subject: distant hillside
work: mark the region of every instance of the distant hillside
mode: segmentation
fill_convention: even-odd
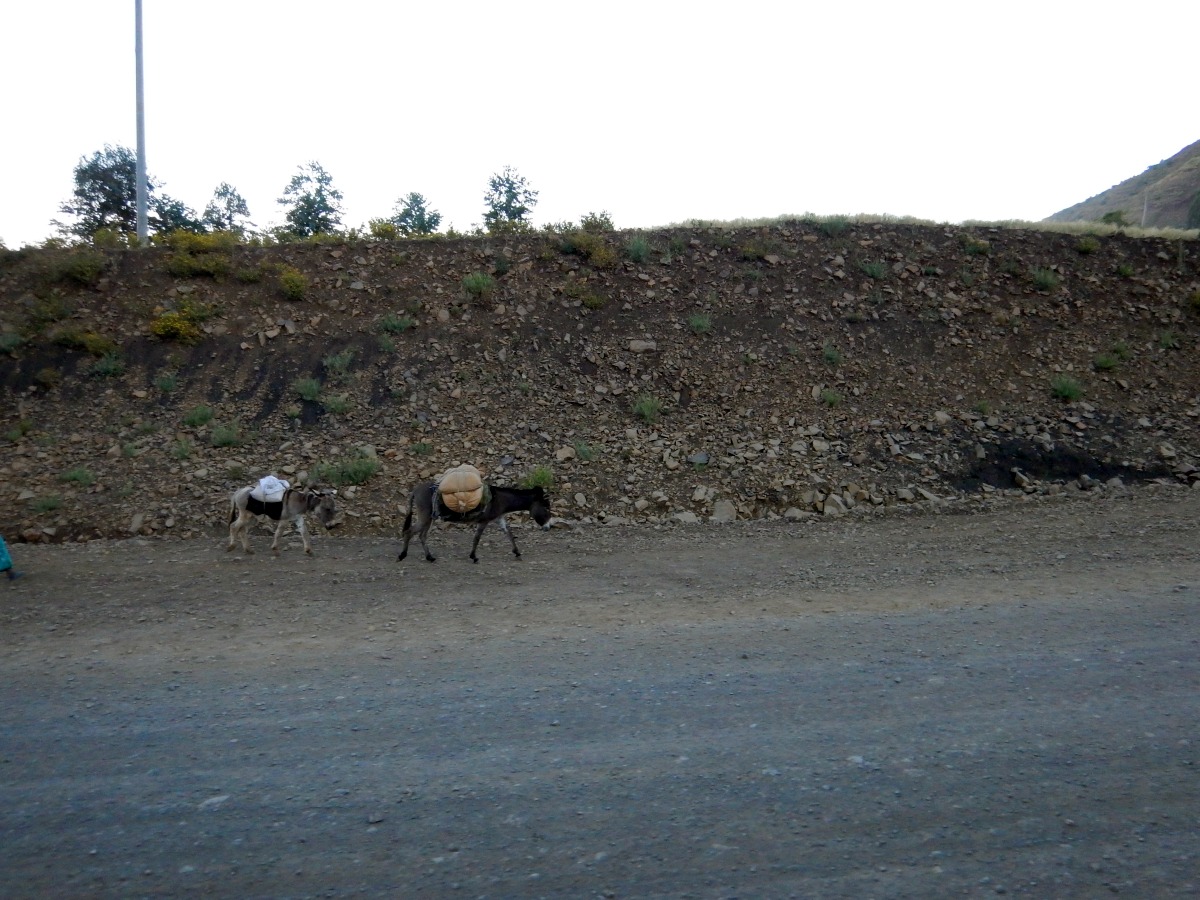
[[[1107,212],[1122,211],[1128,223],[1150,227],[1196,227],[1195,222],[1188,222],[1189,209],[1200,193],[1200,141],[1196,141],[1170,158],[1151,166],[1142,173],[1080,203],[1051,215],[1045,222],[1093,221],[1101,219]]]

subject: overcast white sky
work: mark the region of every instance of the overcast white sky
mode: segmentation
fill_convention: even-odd
[[[460,231],[481,221],[488,178],[509,163],[540,193],[535,226],[607,209],[618,227],[651,227],[695,218],[728,219],[797,214],[883,213],[946,221],[1042,218],[1110,187],[1200,139],[1200,99],[1195,68],[1200,1],[1020,0],[1005,2],[723,2],[412,2],[269,0],[143,0],[148,169],[167,193],[201,212],[222,180],[239,189],[259,227],[284,221],[276,200],[301,163],[320,161],[344,195],[344,226],[390,215],[398,197],[417,190]],[[73,167],[106,144],[135,147],[134,0],[28,0],[0,5],[0,80],[4,94],[0,164],[0,237],[11,249],[46,239],[72,189]]]

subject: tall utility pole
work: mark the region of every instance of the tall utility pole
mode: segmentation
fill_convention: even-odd
[[[148,198],[145,144],[143,54],[142,29],[142,0],[135,0],[135,47],[136,69],[136,121],[137,143],[136,184],[137,223],[137,237],[140,245],[146,245],[148,241]]]

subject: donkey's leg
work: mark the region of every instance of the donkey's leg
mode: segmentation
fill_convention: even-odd
[[[306,555],[312,555],[312,551],[305,523],[305,518],[303,515],[296,518],[297,529],[301,537]]]
[[[490,522],[490,520],[482,522],[478,525],[475,531],[470,555],[470,559],[474,563],[478,562],[476,551],[482,535]]]
[[[231,527],[231,542],[235,534],[239,535],[244,554],[252,554],[254,551],[249,547],[248,543],[249,523],[253,520],[253,516],[244,510],[239,515],[238,519]],[[228,549],[232,549],[232,545]]]
[[[288,520],[281,516],[279,520],[275,531],[274,538],[271,548],[272,552],[278,555],[278,543],[284,528],[288,522]]]
[[[408,506],[401,533],[402,547],[397,559],[399,562],[406,558],[412,534],[412,529],[415,500],[415,493],[409,495]]]
[[[419,530],[414,523],[414,514],[410,506],[409,512],[405,520],[401,535],[402,541],[402,547],[398,557],[398,561],[404,560],[408,554],[409,545],[414,533]]]
[[[232,551],[236,543],[236,536],[237,524],[240,519],[240,512],[235,509],[234,514],[230,516],[229,533],[229,540],[225,551]]]
[[[433,522],[432,516],[422,521],[418,534],[419,539],[425,552],[425,557],[428,562],[432,562],[436,561],[436,557],[430,552],[427,542],[427,536]]]
[[[498,521],[501,529],[509,538],[512,546],[513,554],[518,558],[522,557],[515,540],[515,536],[512,530],[509,526],[505,517],[501,516]]]

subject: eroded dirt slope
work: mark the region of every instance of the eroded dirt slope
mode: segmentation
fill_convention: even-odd
[[[1200,263],[1194,241],[879,224],[797,223],[753,230],[714,228],[600,235],[582,247],[553,236],[240,248],[181,260],[171,248],[107,252],[93,270],[80,265],[79,251],[7,253],[0,269],[0,367],[6,452],[0,462],[0,527],[13,539],[57,541],[132,534],[198,536],[220,528],[229,491],[269,471],[296,479],[349,472],[364,458],[379,467],[363,486],[343,485],[343,534],[394,534],[406,493],[415,480],[468,461],[504,483],[538,472],[552,481],[557,514],[574,521],[611,523],[854,515],[916,504],[987,504],[999,492],[1105,491],[1154,479],[1191,483],[1200,411],[1196,350]],[[152,334],[164,313],[203,311],[201,341],[188,345]],[[304,299],[285,300],[279,280],[286,267],[308,278]],[[463,285],[477,273],[493,279],[479,296]]]

